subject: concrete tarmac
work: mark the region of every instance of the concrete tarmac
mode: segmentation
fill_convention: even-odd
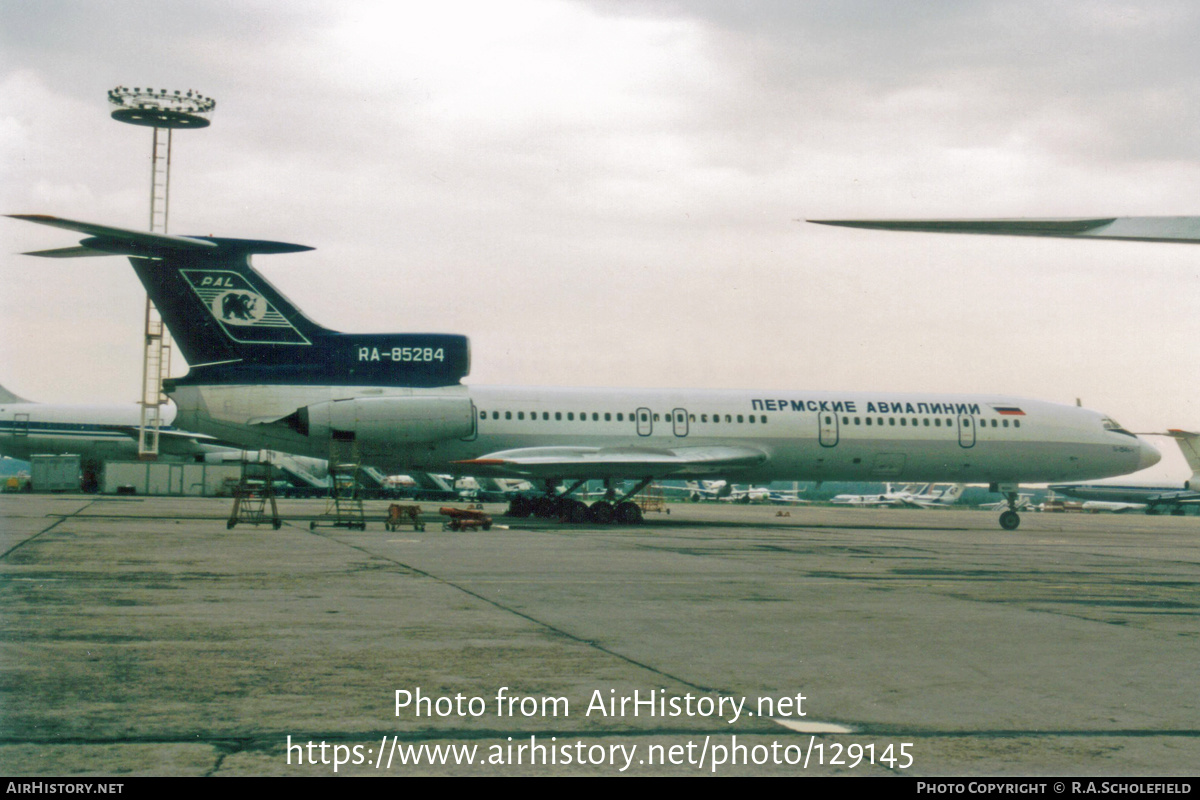
[[[334,775],[588,774],[1022,776],[1196,775],[1199,760],[1200,519],[1133,515],[1023,514],[1019,531],[1003,532],[991,512],[675,504],[635,528],[497,520],[508,528],[458,533],[439,530],[436,503],[424,503],[426,530],[384,530],[385,502],[367,503],[367,530],[308,526],[326,510],[324,501],[280,501],[284,526],[225,526],[230,500],[1,495],[0,773],[11,775]]]

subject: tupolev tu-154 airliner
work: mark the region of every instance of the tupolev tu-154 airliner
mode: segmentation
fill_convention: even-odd
[[[165,386],[179,410],[174,424],[246,446],[326,458],[335,441],[353,441],[363,462],[394,472],[486,474],[542,481],[547,491],[542,499],[514,501],[509,513],[554,515],[577,521],[635,523],[642,515],[630,498],[655,479],[719,477],[750,484],[778,480],[869,480],[986,483],[1009,498],[1000,525],[1015,530],[1018,483],[1091,480],[1128,473],[1158,463],[1160,453],[1099,411],[1011,396],[864,392],[508,387],[463,385],[469,370],[469,340],[461,335],[420,333],[355,334],[329,330],[310,320],[250,265],[251,255],[301,252],[310,247],[277,242],[151,233],[38,215],[13,215],[20,219],[86,234],[78,246],[30,253],[49,258],[126,255],[190,366],[189,372]],[[588,506],[570,495],[591,478],[605,481],[606,497]],[[635,487],[618,497],[616,481],[635,480]]]

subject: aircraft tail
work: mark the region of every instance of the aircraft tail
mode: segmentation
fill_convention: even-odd
[[[1200,433],[1173,429],[1167,432],[1175,440],[1193,473],[1187,484],[1188,489],[1194,491],[1200,491]]]
[[[960,483],[956,483],[948,486],[942,493],[939,498],[939,502],[946,504],[953,504],[957,502],[962,495],[965,489],[965,485]]]
[[[29,401],[14,394],[7,390],[2,386],[0,386],[0,403],[28,403]]]
[[[380,385],[384,386],[442,386],[456,384],[469,372],[469,341],[463,336],[444,334],[348,334],[326,329],[309,319],[251,265],[251,255],[303,252],[312,247],[271,241],[171,235],[111,227],[41,215],[11,215],[18,219],[89,234],[77,247],[32,252],[27,255],[55,258],[126,255],[192,370],[175,385],[207,383]]]

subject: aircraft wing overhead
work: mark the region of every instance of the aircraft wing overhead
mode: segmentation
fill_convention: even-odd
[[[763,463],[769,458],[763,451],[748,447],[731,446],[685,447],[666,449],[631,447],[606,448],[555,446],[536,448],[523,448],[493,453],[479,458],[454,462],[466,466],[479,466],[532,477],[574,478],[579,477],[670,477],[680,475],[706,475],[755,466]]]
[[[1016,218],[1008,219],[893,219],[871,220],[806,220],[815,224],[894,231],[1025,236],[1086,239],[1187,243],[1200,243],[1200,217],[1177,216],[1171,217]]]

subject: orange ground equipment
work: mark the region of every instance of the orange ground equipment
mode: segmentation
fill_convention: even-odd
[[[461,509],[450,507],[441,507],[438,513],[451,519],[446,524],[453,531],[475,530],[481,528],[488,531],[491,527],[493,522],[491,517],[480,511],[468,509]]]

